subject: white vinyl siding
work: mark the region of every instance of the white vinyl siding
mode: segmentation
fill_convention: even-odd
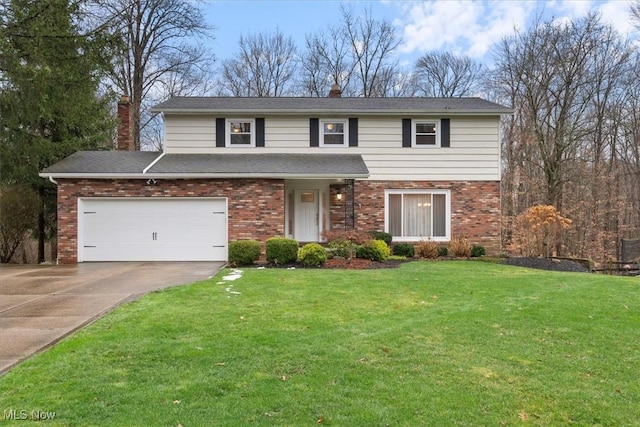
[[[500,179],[499,159],[500,151],[499,116],[450,116],[450,146],[425,150],[402,147],[402,117],[370,116],[358,117],[358,147],[309,147],[309,116],[271,117],[265,115],[265,147],[255,148],[250,152],[273,153],[320,153],[361,154],[370,172],[370,180],[446,181],[457,180],[480,181],[496,181]],[[215,148],[215,117],[206,115],[194,116],[165,115],[166,153],[221,153],[247,153],[247,148]],[[434,119],[432,115],[425,117],[412,117],[413,120]],[[328,116],[319,120],[333,118]]]
[[[165,132],[165,140],[164,147],[166,153],[211,153],[215,152],[215,118],[207,115],[166,115],[164,128]]]

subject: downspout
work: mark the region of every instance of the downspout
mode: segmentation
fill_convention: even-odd
[[[164,151],[155,159],[144,169],[142,173],[145,174],[147,173],[149,169],[150,169],[158,162],[163,158],[166,153]]]
[[[53,179],[52,176],[49,176],[48,178],[50,182],[51,182],[55,185],[58,185],[58,182]]]

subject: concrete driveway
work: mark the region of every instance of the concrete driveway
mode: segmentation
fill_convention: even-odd
[[[134,300],[152,291],[172,286],[191,283],[213,277],[225,264],[221,262],[139,262],[111,263],[85,263],[74,265],[26,266],[22,265],[0,265],[0,376],[12,367],[31,356],[47,348],[125,302]]]

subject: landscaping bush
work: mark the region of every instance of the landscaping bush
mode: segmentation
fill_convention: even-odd
[[[327,242],[327,246],[331,251],[332,256],[337,256],[350,259],[356,256],[356,245],[363,244],[370,240],[370,236],[366,232],[350,229],[348,230],[338,230],[324,231],[323,236]]]
[[[380,240],[371,240],[363,245],[357,247],[357,258],[368,259],[380,262],[387,260],[390,255],[390,250],[388,246],[384,241]]]
[[[473,257],[481,257],[485,255],[485,250],[484,246],[475,244],[471,246],[470,256]]]
[[[299,261],[305,266],[310,267],[318,267],[324,264],[327,260],[327,253],[324,247],[317,243],[308,243],[302,247],[299,251],[298,256]]]
[[[401,243],[393,246],[393,253],[394,255],[403,256],[409,258],[413,257],[415,253],[414,245],[406,243]]]
[[[440,246],[438,249],[438,256],[440,257],[444,257],[448,256],[448,248],[445,246]]]
[[[260,242],[255,240],[240,240],[229,243],[229,262],[236,265],[249,265],[258,260],[260,256]]]
[[[370,233],[371,237],[375,240],[380,240],[384,241],[387,245],[388,246],[390,246],[392,241],[392,236],[390,233],[379,231],[374,231]]]
[[[433,259],[437,258],[439,254],[439,246],[436,242],[432,241],[422,241],[418,243],[416,250],[417,255],[422,258]]]
[[[273,237],[266,240],[266,258],[268,262],[275,264],[286,264],[294,262],[297,260],[299,245],[296,240],[282,237]]]
[[[467,258],[471,256],[471,245],[467,239],[463,238],[456,238],[452,239],[449,245],[449,249],[452,255],[456,257],[462,257]]]

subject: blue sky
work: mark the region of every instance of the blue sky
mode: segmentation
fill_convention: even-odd
[[[340,19],[340,4],[344,3],[353,7],[354,12],[360,13],[368,6],[375,17],[387,19],[393,23],[402,41],[396,57],[401,64],[410,65],[421,55],[429,51],[447,50],[485,61],[490,61],[490,46],[506,35],[513,34],[514,28],[524,29],[537,15],[561,20],[583,16],[591,10],[598,10],[605,21],[611,23],[622,33],[636,36],[628,14],[629,0],[552,0],[548,1],[502,0],[445,0],[423,1],[384,0],[380,1],[296,0],[236,0],[210,0],[203,6],[208,23],[216,27],[212,48],[219,61],[232,57],[237,50],[240,36],[266,32],[279,28],[286,36],[291,36],[298,47],[303,48],[306,34],[321,31]]]

